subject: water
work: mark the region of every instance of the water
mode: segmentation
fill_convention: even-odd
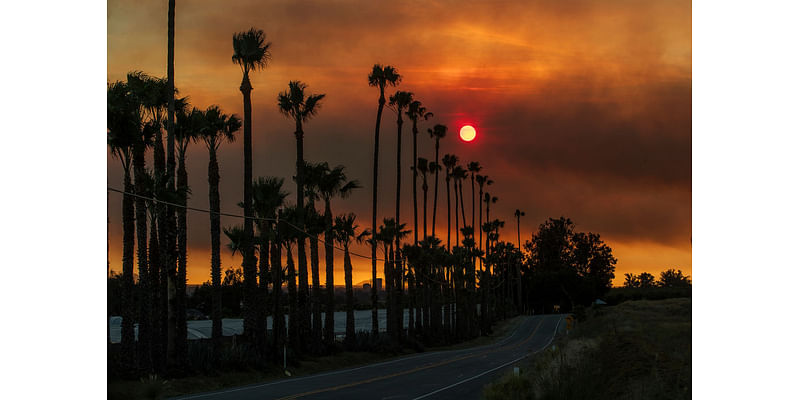
[[[197,320],[195,321],[187,321],[187,334],[189,340],[211,338],[212,320]],[[372,310],[355,310],[354,313],[356,331],[370,331],[372,327]],[[243,319],[222,319],[223,336],[228,336],[243,334]],[[122,318],[118,316],[112,316],[109,321],[110,325],[110,334],[112,343],[119,343],[121,340],[121,326]],[[336,335],[344,335],[346,328],[346,311],[334,312],[334,331]],[[386,331],[386,309],[378,309],[379,331]],[[407,329],[408,315],[408,309],[404,309],[403,326]],[[272,316],[267,317],[267,328],[272,330]],[[134,324],[134,331],[135,337],[138,336],[138,324]],[[326,314],[322,312],[322,323],[324,324]],[[285,316],[286,325],[288,328],[288,316]]]

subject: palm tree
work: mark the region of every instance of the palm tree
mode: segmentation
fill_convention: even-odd
[[[416,245],[419,239],[418,232],[417,187],[417,142],[418,130],[417,123],[419,118],[427,120],[433,116],[433,113],[427,111],[427,109],[417,100],[413,100],[408,106],[406,114],[412,122],[413,146],[412,168],[413,172],[413,188],[412,192],[413,200],[414,226],[414,245]],[[425,236],[425,230],[422,235]]]
[[[493,184],[495,182],[490,179],[485,175],[476,175],[476,178],[475,178],[479,185],[479,197],[478,195],[479,205],[478,209],[479,213],[479,222],[477,226],[479,228],[483,227],[482,214],[482,208],[480,204],[483,200],[483,195],[484,185],[488,186]],[[479,240],[478,242],[479,250],[482,250],[483,241],[482,237],[483,229],[478,229],[479,233]],[[482,264],[482,258],[481,260],[481,266]]]
[[[240,66],[243,74],[240,90],[243,95],[244,119],[243,145],[244,149],[244,194],[243,198],[245,219],[244,224],[244,244],[243,269],[245,284],[244,302],[245,306],[244,319],[244,329],[245,337],[255,339],[253,330],[256,326],[256,309],[255,305],[256,285],[256,269],[253,244],[252,175],[252,135],[251,102],[250,95],[252,88],[249,77],[251,70],[265,69],[271,56],[269,49],[272,43],[266,42],[264,31],[253,28],[245,32],[241,32],[233,34],[233,49],[232,62]]]
[[[297,284],[295,268],[292,251],[292,244],[302,233],[297,230],[298,209],[296,205],[284,207],[280,211],[279,218],[280,222],[278,231],[283,244],[287,252],[287,263],[286,272],[288,299],[288,312],[289,316],[288,333],[288,338],[289,346],[295,351],[301,351],[300,324],[298,320]]]
[[[484,195],[484,201],[486,204],[486,219],[488,224],[490,220],[490,203],[496,203],[499,199],[495,196],[491,196],[487,191]],[[489,243],[490,245],[489,231],[487,231],[487,234],[485,251],[488,256],[490,248]]]
[[[415,168],[415,176],[417,171],[422,175],[423,203],[423,238],[427,238],[427,190],[428,192],[427,176],[429,171],[428,166],[436,163],[429,162],[426,158],[418,157],[417,162]],[[416,239],[415,243],[419,241]]]
[[[241,129],[241,123],[237,116],[233,115],[229,116],[221,112],[218,106],[210,106],[206,111],[199,111],[198,118],[202,118],[202,127],[199,133],[201,139],[205,144],[209,154],[208,174],[210,219],[211,251],[212,305],[212,331],[213,363],[219,363],[221,352],[222,328],[221,277],[220,242],[220,218],[219,167],[217,159],[217,151],[224,140],[232,143],[235,139],[234,133]],[[246,222],[244,228],[244,234],[241,241],[243,258],[247,253],[249,241]],[[245,209],[249,208],[245,202]]]
[[[174,279],[179,277],[175,276],[176,258],[180,256],[176,251],[176,229],[175,210],[174,206],[168,206],[166,210],[167,228],[166,248],[167,252],[166,256],[167,264],[164,266],[170,270],[169,279],[173,280],[171,287],[175,289],[168,291],[168,317],[167,344],[168,364],[173,365],[178,364],[183,365],[186,346],[183,336],[185,328],[178,325],[185,325],[185,310],[180,309],[185,300],[185,283],[175,282]],[[167,106],[167,188],[172,191],[176,191],[175,178],[175,116],[176,106],[174,76],[174,50],[175,0],[168,0],[168,46],[167,65],[167,84],[169,96]],[[179,295],[175,296],[176,290]],[[178,291],[183,288],[183,292]]]
[[[402,137],[403,114],[413,100],[413,93],[404,91],[397,91],[394,95],[390,96],[389,103],[397,114],[397,141],[396,174],[396,197],[395,220],[400,222],[400,212],[401,174],[401,159]],[[401,250],[399,236],[395,240],[395,262],[398,263],[398,267],[403,268],[399,264],[403,258],[399,255]],[[402,284],[398,293],[398,297],[402,297]]]
[[[471,180],[471,189],[472,211],[472,219],[471,226],[475,228],[475,195],[474,191],[475,181],[475,176],[482,168],[478,162],[473,161],[468,164],[468,170],[470,174]],[[480,207],[480,198],[479,200],[479,209]]]
[[[277,99],[279,110],[283,115],[294,120],[295,124],[296,153],[297,209],[297,225],[300,230],[304,230],[304,199],[305,195],[304,186],[304,167],[305,163],[303,153],[303,123],[308,121],[319,111],[324,94],[305,94],[306,84],[299,81],[290,81],[288,85],[290,89],[279,94]],[[309,312],[307,304],[308,292],[308,281],[305,251],[305,237],[300,235],[297,239],[298,245],[298,264],[300,284],[300,289],[298,297],[298,306],[301,320],[300,333],[304,340],[309,334]]]
[[[447,204],[448,211],[447,218],[447,248],[449,252],[451,249],[451,238],[450,234],[451,230],[451,216],[450,183],[452,172],[458,162],[458,157],[451,154],[447,154],[443,157],[442,161],[446,169],[446,182]],[[434,217],[432,231],[435,235],[435,214],[436,208],[434,199]],[[434,198],[437,196],[434,193]]]
[[[268,283],[271,279],[269,275],[270,253],[271,248],[270,243],[275,238],[273,221],[277,216],[277,211],[283,204],[288,194],[282,190],[284,179],[275,177],[258,177],[253,184],[253,207],[255,216],[259,219],[257,223],[259,234],[258,239],[259,255],[258,259],[259,285],[258,307],[259,312],[257,330],[260,347],[264,350],[266,341],[266,321],[269,309],[268,304],[269,298]],[[271,265],[274,268],[280,268],[280,263]]]
[[[128,369],[132,370],[135,359],[134,312],[134,279],[133,275],[135,223],[134,212],[134,197],[128,194],[134,192],[131,173],[134,144],[139,133],[139,123],[136,103],[129,94],[126,84],[122,82],[116,82],[108,86],[107,93],[107,143],[113,157],[120,160],[124,172],[123,189],[125,193],[122,200],[123,240],[122,269],[122,285],[121,302],[122,320],[121,335],[122,359]]]
[[[134,202],[135,208],[136,240],[137,248],[136,253],[139,281],[139,303],[138,359],[139,369],[145,371],[152,371],[151,351],[153,334],[153,328],[150,321],[152,312],[151,307],[153,305],[147,251],[147,216],[146,203],[144,197],[137,197]],[[136,127],[136,135],[132,148],[132,161],[134,172],[134,192],[140,195],[147,192],[145,151],[153,144],[153,130],[149,124],[145,122],[147,87],[145,83],[149,77],[143,73],[134,71],[127,74],[127,80],[125,84],[126,92],[133,106],[131,121]]]
[[[313,163],[304,162],[304,183],[306,195],[308,199],[305,222],[306,231],[309,236],[309,242],[312,283],[311,301],[312,307],[312,321],[311,328],[313,349],[315,353],[321,353],[322,341],[323,335],[321,313],[321,298],[319,274],[319,257],[318,236],[325,231],[325,222],[323,216],[318,213],[315,206],[315,202],[320,198],[319,185],[323,175],[328,169],[327,163]]]
[[[375,64],[371,72],[368,76],[369,86],[378,87],[380,91],[375,128],[375,134],[373,158],[372,201],[372,226],[371,230],[373,237],[371,241],[371,252],[372,270],[375,271],[377,262],[376,253],[377,238],[375,236],[377,233],[377,195],[378,173],[379,139],[380,126],[382,113],[386,101],[385,96],[385,89],[387,85],[395,87],[402,79],[394,67],[387,65]],[[373,321],[373,329],[375,323]]]
[[[451,174],[454,180],[454,185],[456,208],[456,242],[458,246],[460,244],[459,237],[459,230],[458,215],[459,205],[461,210],[462,222],[461,226],[462,228],[466,226],[464,206],[463,199],[462,182],[467,176],[467,171],[459,165],[456,165]],[[460,198],[460,204],[458,203]]]
[[[515,216],[517,220],[518,246],[518,250],[522,251],[521,250],[520,231],[520,218],[521,216],[525,216],[525,212],[518,209],[516,209],[514,213],[514,217]]]
[[[353,190],[361,187],[358,181],[349,181],[344,171],[345,167],[340,165],[331,169],[324,163],[324,170],[317,184],[319,192],[325,204],[324,218],[325,222],[325,252],[326,274],[326,291],[327,295],[325,319],[324,338],[327,345],[332,345],[334,340],[334,314],[335,310],[334,293],[334,247],[333,226],[334,220],[331,208],[331,200],[335,197],[347,198]],[[377,297],[373,289],[373,329],[377,321]],[[373,268],[373,287],[375,286],[376,280],[375,268]]]
[[[188,348],[186,318],[186,278],[187,256],[187,212],[186,208],[190,191],[188,184],[188,176],[186,168],[186,154],[189,143],[197,140],[202,124],[202,114],[194,110],[188,112],[188,103],[185,98],[175,101],[176,122],[174,136],[178,143],[178,165],[176,181],[179,198],[179,204],[184,207],[177,208],[177,269],[175,281],[175,292],[177,293],[174,310],[176,335],[175,340],[176,361],[180,365],[186,365]]]
[[[427,129],[430,136],[435,142],[435,154],[434,161],[438,164],[439,155],[440,140],[446,136],[447,131],[447,127],[441,124],[437,124],[431,129]],[[431,235],[434,236],[436,235],[435,229],[436,223],[437,206],[438,196],[438,171],[442,168],[438,167],[435,172],[434,195],[433,203],[432,224]],[[448,188],[448,197],[449,195],[449,186]]]
[[[356,231],[358,227],[355,223],[355,214],[352,213],[344,215],[340,215],[336,217],[334,231],[335,237],[337,242],[341,243],[344,248],[344,265],[346,292],[346,323],[345,346],[349,348],[353,347],[355,343],[354,304],[352,282],[352,268],[349,250],[349,246],[352,240],[356,235]],[[366,231],[357,236],[360,242],[366,235]]]

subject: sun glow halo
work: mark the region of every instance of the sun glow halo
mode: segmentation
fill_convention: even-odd
[[[459,133],[462,140],[466,142],[470,142],[475,139],[476,135],[476,131],[475,128],[470,125],[466,125],[461,128]]]

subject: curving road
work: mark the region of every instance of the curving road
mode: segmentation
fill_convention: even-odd
[[[526,316],[512,334],[497,343],[475,348],[424,353],[360,367],[340,370],[302,377],[246,386],[207,393],[184,396],[176,399],[226,400],[231,399],[395,399],[480,399],[484,386],[517,362],[547,347],[562,324],[562,315]]]

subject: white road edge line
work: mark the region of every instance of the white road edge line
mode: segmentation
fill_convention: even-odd
[[[418,397],[417,397],[412,400],[417,400],[425,398],[459,385],[475,379],[492,372],[507,366],[525,358],[532,354],[535,354],[543,350],[549,346],[556,334],[562,318],[559,317],[557,325],[551,338],[545,346],[540,349],[499,366],[469,378],[463,380],[445,387]]]
[[[397,359],[375,364],[370,364],[359,367],[343,370],[317,374],[291,379],[279,380],[271,382],[224,390],[179,397],[173,398],[175,400],[185,400],[201,398],[222,394],[254,389],[270,386],[278,384],[294,382],[314,378],[337,374],[345,373],[367,368],[390,364],[403,361],[449,352],[459,353],[458,352],[470,351],[503,344],[513,338],[519,330],[525,321],[522,321],[511,334],[500,342],[474,348],[470,348],[457,350],[446,350],[427,353],[427,352],[414,356],[402,357]]]

